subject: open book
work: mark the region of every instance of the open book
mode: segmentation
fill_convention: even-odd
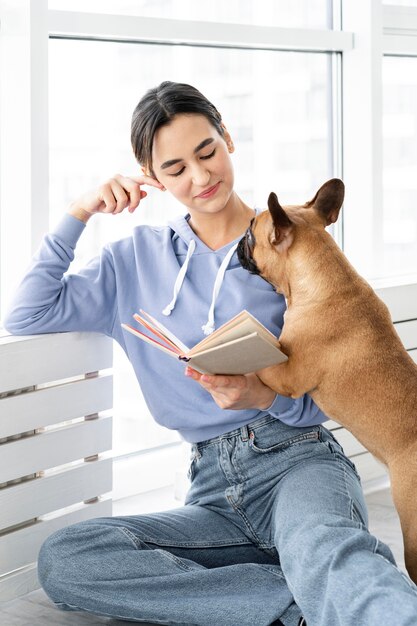
[[[262,324],[245,309],[190,349],[185,345],[159,322],[141,309],[140,314],[133,314],[134,319],[146,329],[153,337],[146,334],[127,324],[121,324],[123,328],[167,354],[186,363],[194,369],[202,373],[213,374],[243,374],[250,373],[287,360],[286,355],[279,350],[277,338]]]

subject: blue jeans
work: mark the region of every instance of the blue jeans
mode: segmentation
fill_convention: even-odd
[[[189,474],[192,482],[184,506],[169,511],[152,514],[94,519],[72,525],[53,533],[41,547],[38,568],[40,582],[52,601],[63,610],[80,610],[125,620],[163,624],[180,624],[244,626],[266,626],[280,619],[285,626],[297,626],[302,614],[310,626],[415,626],[417,622],[417,587],[397,569],[391,550],[368,532],[366,507],[356,470],[332,435],[322,426],[299,428],[287,426],[269,415],[239,429],[194,445]]]

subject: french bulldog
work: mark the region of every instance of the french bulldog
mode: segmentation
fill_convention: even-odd
[[[288,357],[288,361],[256,372],[263,382],[280,394],[296,398],[308,393],[324,413],[346,428],[378,459],[388,467],[394,503],[399,514],[404,541],[405,563],[411,579],[417,582],[417,366],[405,349],[395,329],[388,309],[371,287],[357,272],[340,249],[325,227],[337,221],[344,197],[344,183],[337,178],[325,183],[311,200],[300,206],[281,206],[275,193],[269,194],[268,209],[253,219],[238,247],[238,257],[244,268],[263,277],[285,296],[287,303],[282,332],[279,338],[279,347]]]

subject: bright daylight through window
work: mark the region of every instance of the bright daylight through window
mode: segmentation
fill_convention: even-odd
[[[127,175],[140,172],[130,146],[130,120],[134,107],[143,93],[169,76],[172,80],[194,84],[216,102],[237,146],[234,158],[237,180],[237,190],[255,206],[264,207],[269,193],[273,190],[286,202],[307,200],[315,188],[331,175],[332,150],[331,139],[332,117],[330,90],[332,55],[282,52],[239,50],[177,46],[52,40],[50,44],[50,189],[51,223],[55,223],[71,200],[84,191],[95,186],[118,171]],[[149,418],[145,405],[139,401],[139,389],[125,356],[116,349],[115,374],[115,450],[122,453],[176,439],[176,435],[159,427]],[[115,219],[98,215],[92,220],[77,247],[76,264],[83,265],[107,241],[129,235],[133,225],[140,222],[159,224],[183,211],[173,200],[150,189],[148,198],[134,215],[124,213]],[[262,152],[262,160],[256,157]]]

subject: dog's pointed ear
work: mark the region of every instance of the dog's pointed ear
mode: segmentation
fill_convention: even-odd
[[[274,227],[274,237],[270,242],[281,251],[287,249],[291,244],[293,240],[293,224],[286,212],[281,206],[275,193],[271,192],[268,198],[268,206],[272,219]]]
[[[344,198],[345,188],[343,181],[339,179],[335,178],[326,182],[317,192],[313,199],[304,205],[307,207],[312,207],[320,216],[324,222],[325,226],[327,226],[337,221]]]

